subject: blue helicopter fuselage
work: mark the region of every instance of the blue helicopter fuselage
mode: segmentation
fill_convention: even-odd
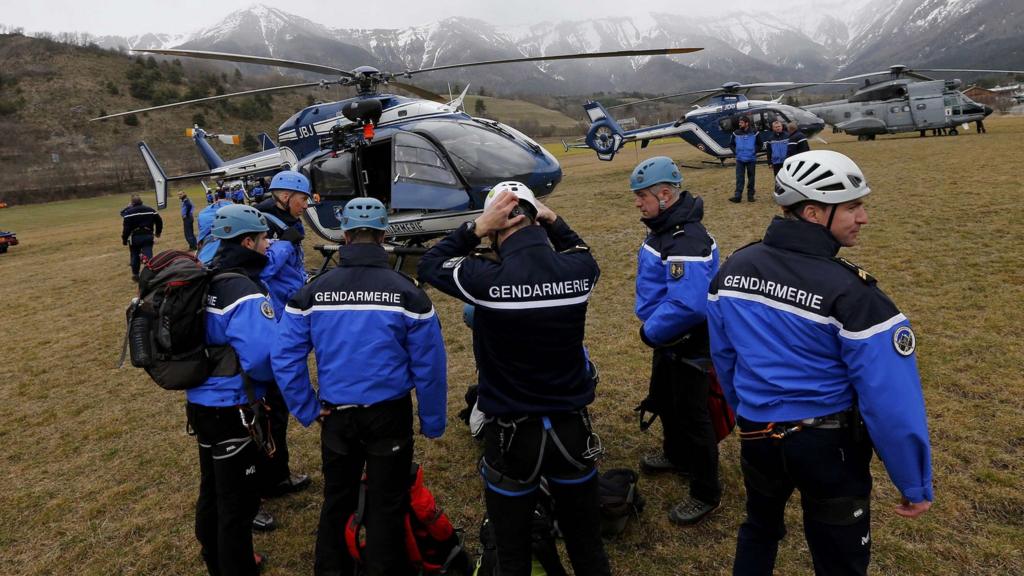
[[[784,123],[796,122],[800,130],[807,136],[812,136],[824,129],[824,121],[813,114],[799,108],[773,101],[751,100],[740,94],[726,94],[712,97],[707,104],[689,111],[679,121],[624,131],[598,102],[588,102],[584,107],[592,123],[586,138],[586,145],[597,152],[600,159],[611,160],[616,152],[629,142],[639,141],[643,147],[652,140],[677,136],[701,151],[721,160],[734,156],[729,146],[732,133],[736,127],[736,118],[741,115],[750,116],[755,130],[770,130],[771,122],[780,118]]]

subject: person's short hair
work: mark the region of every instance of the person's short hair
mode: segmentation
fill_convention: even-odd
[[[798,124],[794,121],[790,121],[787,126],[788,130],[792,132],[796,132],[798,129]]]
[[[130,198],[130,202],[132,206],[137,206],[142,204],[142,200],[140,195],[138,194],[132,194]]]
[[[344,232],[349,236],[350,243],[380,243],[385,235],[385,231],[371,228],[361,227]]]
[[[251,232],[249,233],[240,234],[234,237],[230,238],[225,238],[219,240],[223,243],[236,244],[240,244],[247,238],[252,238],[255,240],[259,235],[265,232]]]

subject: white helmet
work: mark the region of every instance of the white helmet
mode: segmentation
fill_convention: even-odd
[[[775,198],[776,203],[785,207],[809,200],[831,205],[848,202],[867,195],[870,191],[862,171],[851,159],[841,153],[825,150],[814,150],[788,157],[776,177]]]
[[[533,192],[524,184],[514,181],[504,181],[497,184],[490,190],[485,199],[484,206],[484,211],[488,208],[496,197],[504,191],[508,191],[514,194],[519,200],[524,201],[531,205],[534,209],[535,213],[539,211],[536,198]]]

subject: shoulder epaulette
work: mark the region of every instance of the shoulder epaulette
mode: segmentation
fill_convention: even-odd
[[[470,255],[470,257],[487,259],[496,262],[500,262],[500,257],[492,248],[488,246],[489,247],[479,247],[475,249]]]
[[[866,284],[874,284],[878,281],[872,275],[862,268],[846,259],[838,256],[836,256],[831,259],[838,263],[855,274]]]
[[[676,226],[673,230],[671,236],[674,238],[681,235],[685,235],[685,228],[684,230],[685,223]]]
[[[419,281],[414,277],[400,270],[396,270],[396,272],[407,279],[412,282],[414,286],[419,287],[420,285]]]
[[[569,248],[560,252],[562,254],[571,254],[583,252],[589,252],[590,248],[585,244],[579,244]]]

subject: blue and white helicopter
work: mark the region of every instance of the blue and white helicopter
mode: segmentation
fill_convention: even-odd
[[[388,236],[394,244],[417,245],[448,232],[480,214],[486,193],[497,183],[506,180],[524,181],[540,198],[551,193],[562,178],[561,166],[550,153],[525,134],[496,121],[472,117],[461,110],[465,91],[449,103],[437,102],[437,96],[421,88],[395,80],[422,73],[462,67],[551,60],[693,53],[701,48],[668,48],[519,58],[438,66],[394,74],[365,65],[350,71],[318,64],[226,53],[183,50],[142,50],[138,52],[275,66],[331,75],[332,79],[227,94],[109,115],[100,119],[260,93],[336,85],[356,87],[357,95],[351,99],[308,106],[288,118],[279,128],[277,152],[283,163],[310,176],[315,198],[305,213],[313,229],[328,241],[342,241],[338,215],[344,204],[353,197],[370,196],[380,199],[391,212]],[[427,100],[383,93],[379,89],[390,84]]]
[[[810,137],[821,131],[826,124],[822,119],[803,109],[773,100],[749,100],[744,93],[754,88],[771,89],[778,93],[820,84],[832,84],[824,82],[803,83],[787,82],[773,82],[744,84],[729,81],[718,88],[693,91],[647,99],[606,108],[597,101],[589,101],[583,105],[591,125],[585,137],[583,146],[593,149],[601,160],[610,161],[622,147],[631,142],[639,142],[643,149],[653,140],[671,137],[678,137],[700,150],[718,159],[720,164],[735,155],[729,147],[730,137],[736,126],[735,122],[739,115],[749,115],[755,130],[768,130],[773,120],[780,119],[785,123],[795,121],[803,133]],[[608,111],[617,108],[689,95],[701,95],[689,103],[693,108],[677,121],[624,131]],[[710,101],[698,106],[705,98]]]

